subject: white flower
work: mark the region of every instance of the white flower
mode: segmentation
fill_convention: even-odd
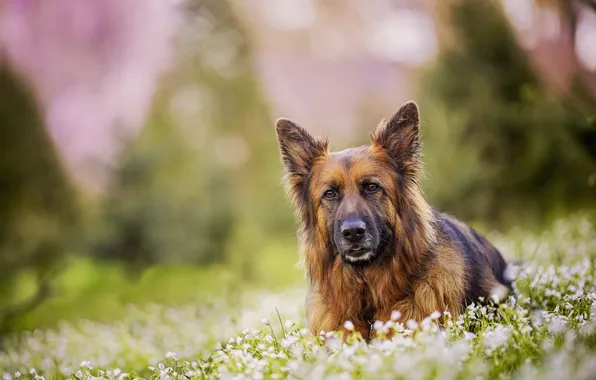
[[[90,361],[83,361],[80,363],[80,367],[85,367],[89,369],[90,369],[94,368],[92,367]]]
[[[268,319],[266,318],[262,318],[261,322],[263,323],[261,324],[267,325],[271,324],[270,323]]]
[[[176,353],[169,351],[168,353],[167,351],[166,358],[176,360],[178,360]]]
[[[499,303],[504,300],[507,296],[509,292],[509,290],[506,286],[500,285],[499,286],[493,287],[491,291],[491,296],[490,294],[491,300],[495,303]]]
[[[520,267],[517,265],[510,263],[506,266],[506,268],[503,275],[505,280],[511,282],[515,281],[518,277],[520,273]]]
[[[472,339],[477,335],[473,334],[475,333],[467,332],[468,331],[464,332],[464,338],[467,342],[468,341]]]
[[[437,311],[434,311],[432,314],[431,312],[430,319],[435,320],[439,319],[441,317],[441,313]]]
[[[401,312],[396,310],[395,310],[391,312],[391,317],[389,318],[393,321],[397,321],[401,316]]]
[[[349,331],[354,331],[355,327],[353,323],[349,320],[344,323],[344,328]]]
[[[14,373],[14,377],[17,378],[19,378],[21,375],[21,373],[17,371],[17,372]]]
[[[376,331],[380,331],[383,328],[384,324],[382,321],[378,320],[374,322],[373,327]]]
[[[508,340],[511,330],[511,326],[505,326],[500,324],[496,324],[496,325],[487,329],[483,334],[484,344],[487,355],[489,355],[497,349],[503,346]]]
[[[415,320],[411,319],[409,319],[406,323],[406,327],[409,329],[414,331],[415,330],[418,328],[418,324]]]
[[[566,318],[562,316],[555,316],[553,317],[552,317],[548,326],[548,331],[553,334],[557,334],[562,332],[566,329],[567,322]]]

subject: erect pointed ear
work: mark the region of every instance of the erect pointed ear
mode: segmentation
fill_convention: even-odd
[[[420,151],[419,128],[419,109],[415,102],[411,101],[401,106],[400,108],[388,122],[381,122],[371,137],[373,145],[380,147],[385,150],[399,168],[407,174],[416,174],[419,168]]]
[[[288,184],[293,191],[300,191],[303,187],[305,179],[309,173],[316,158],[323,156],[327,153],[327,149],[328,145],[326,141],[320,141],[311,136],[307,131],[295,123],[287,119],[281,118],[276,121],[276,131],[281,151],[282,159],[286,169]]]

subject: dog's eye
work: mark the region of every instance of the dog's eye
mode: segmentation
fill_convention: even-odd
[[[324,198],[330,200],[335,198],[337,194],[336,191],[329,189],[330,190],[326,190],[323,195]]]
[[[381,187],[375,183],[371,183],[373,182],[366,184],[365,188],[367,192],[372,193],[376,192]]]

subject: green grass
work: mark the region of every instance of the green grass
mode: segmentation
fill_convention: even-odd
[[[19,378],[127,379],[140,378],[163,379],[250,379],[267,378],[316,379],[320,378],[341,379],[475,379],[479,378],[560,379],[592,379],[596,369],[596,226],[584,216],[557,222],[541,235],[519,232],[492,236],[507,258],[524,258],[514,285],[515,295],[498,304],[472,305],[457,319],[449,319],[443,329],[436,324],[439,311],[418,324],[398,319],[377,322],[374,327],[380,336],[393,333],[392,339],[378,339],[369,344],[352,335],[344,344],[338,333],[327,332],[314,336],[307,333],[303,319],[304,286],[282,290],[290,281],[287,268],[293,268],[293,260],[288,260],[286,270],[276,266],[286,259],[274,259],[283,250],[272,247],[269,260],[263,260],[263,266],[272,266],[255,276],[262,277],[276,269],[275,277],[261,278],[261,285],[248,288],[238,284],[231,292],[215,291],[209,296],[195,298],[178,286],[209,284],[211,289],[224,288],[217,276],[191,280],[193,269],[155,269],[155,273],[148,272],[138,284],[118,293],[124,301],[152,298],[134,293],[154,290],[165,302],[122,307],[120,317],[110,322],[86,321],[62,322],[52,328],[17,334],[7,341],[0,355],[0,376],[6,379]],[[80,288],[105,274],[106,269],[83,268],[83,262],[70,279]],[[105,289],[96,284],[80,294],[103,294],[110,300],[119,286],[111,285]],[[175,277],[186,272],[178,280],[173,294],[164,279]],[[125,277],[116,271],[107,277],[112,281]],[[258,290],[264,283],[271,287],[268,291]],[[300,285],[301,272],[297,270],[296,280]],[[166,306],[175,299],[178,306]]]
[[[125,315],[127,304],[143,305],[149,303],[155,303],[170,306],[200,303],[215,297],[241,297],[244,293],[262,289],[278,290],[301,281],[303,277],[302,271],[296,267],[297,257],[294,242],[279,242],[269,244],[254,256],[259,261],[251,266],[248,272],[222,264],[212,265],[204,267],[183,265],[154,266],[141,273],[132,273],[123,265],[113,262],[97,262],[84,258],[74,258],[64,263],[64,267],[55,281],[55,295],[40,306],[22,318],[15,327],[16,330],[25,330],[54,327],[62,320],[75,321],[79,319],[88,319],[102,322],[119,319]],[[21,297],[24,298],[33,291],[32,279],[25,276],[20,287]],[[243,277],[237,273],[245,273]]]

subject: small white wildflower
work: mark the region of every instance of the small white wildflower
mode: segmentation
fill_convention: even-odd
[[[468,341],[472,339],[476,336],[474,333],[468,332],[464,332],[464,338],[467,342]]]
[[[507,342],[512,328],[510,326],[506,326],[498,324],[493,327],[488,328],[483,334],[486,355],[490,355],[496,350],[501,347]]]
[[[382,321],[377,320],[377,321],[374,322],[373,327],[376,331],[380,331],[383,327],[384,325]]]
[[[432,320],[428,317],[426,318],[425,318],[421,321],[420,326],[422,331],[429,331],[432,327]]]
[[[36,373],[36,370],[33,368],[31,368],[29,372],[32,376],[33,375]]]
[[[80,363],[80,367],[85,367],[89,369],[92,369],[91,362],[89,361],[85,361],[85,360]]]
[[[14,377],[17,378],[19,378],[21,375],[21,373],[17,371],[17,372],[14,373]]]
[[[175,360],[176,362],[178,359],[177,354],[173,352],[169,351],[168,353],[167,351],[166,358]]]
[[[512,282],[516,280],[520,273],[520,267],[517,265],[510,263],[506,266],[506,268],[503,275],[505,280],[509,282]]]
[[[330,338],[329,336],[325,343],[325,346],[333,350],[337,350],[341,348],[342,344],[342,340],[334,336],[331,336]]]
[[[353,323],[349,320],[344,323],[344,328],[349,331],[354,331],[355,327]]]
[[[441,313],[438,311],[433,311],[435,312],[431,313],[430,318],[432,320],[436,320],[440,318],[441,317]]]
[[[269,325],[270,323],[268,319],[266,318],[264,318],[260,321],[265,325]]]
[[[406,323],[406,327],[411,330],[416,330],[418,328],[418,324],[415,320],[411,319],[409,319]]]
[[[115,369],[114,369],[113,373],[115,376],[119,376],[122,372],[121,369],[117,368]]]
[[[390,319],[393,321],[397,321],[401,316],[401,312],[396,310],[392,311]]]
[[[83,375],[81,370],[78,370],[75,374],[76,377],[80,379],[81,379]]]
[[[491,291],[491,299],[494,303],[498,303],[502,301],[506,298],[509,293],[509,289],[506,286],[501,285],[494,287]]]
[[[539,310],[532,313],[532,319],[533,323],[537,326],[542,326],[542,325],[544,321],[544,317],[547,313],[548,312],[541,310]]]
[[[289,329],[293,327],[294,326],[294,322],[290,320],[286,320],[284,323],[285,328],[288,328]]]
[[[548,326],[548,331],[553,334],[557,334],[562,332],[565,330],[567,323],[566,319],[563,317],[558,317],[554,316],[551,320]]]

